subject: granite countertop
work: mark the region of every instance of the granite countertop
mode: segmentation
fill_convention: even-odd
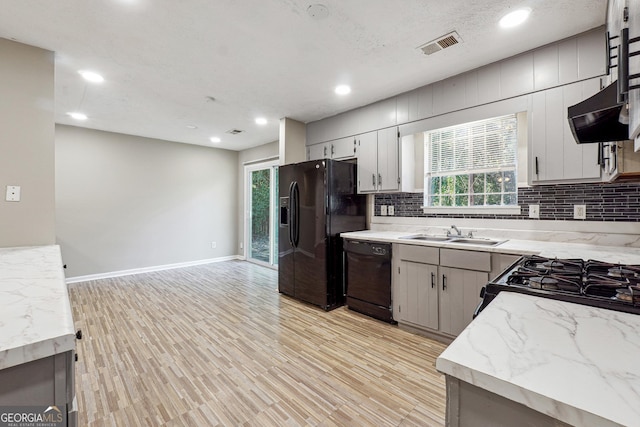
[[[5,248],[0,248],[0,369],[6,368],[75,349],[75,333],[70,303],[62,266],[61,255],[59,246],[52,246]]]
[[[640,355],[640,316],[516,293],[501,292],[492,302],[455,340],[437,359],[436,366],[438,371],[517,402],[572,425],[615,426],[640,426],[640,371],[637,366]]]
[[[418,233],[395,231],[386,231],[366,230],[354,232],[341,233],[341,237],[348,239],[360,239],[380,242],[410,244],[467,250],[481,251],[521,255],[538,255],[551,258],[580,258],[586,260],[590,259],[613,263],[628,264],[640,264],[640,248],[624,246],[609,246],[593,244],[515,239],[504,235],[483,235],[479,237],[488,237],[506,241],[496,246],[488,246],[468,244],[459,244],[447,242],[433,242],[404,239],[400,237]]]

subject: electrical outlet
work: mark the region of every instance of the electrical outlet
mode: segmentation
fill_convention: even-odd
[[[536,204],[537,205],[529,205],[529,218],[534,218],[536,219],[540,217],[540,206]]]
[[[214,249],[217,247],[217,243],[215,242],[211,242],[211,248]]]
[[[388,214],[387,206],[385,205],[381,205],[380,212],[381,216],[387,216]]]
[[[586,205],[574,205],[574,219],[586,219]]]
[[[394,207],[393,205],[389,205],[387,211],[388,211],[388,215],[390,216],[394,216],[395,212],[394,214]]]

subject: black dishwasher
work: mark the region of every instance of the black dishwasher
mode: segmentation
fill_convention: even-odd
[[[346,305],[353,310],[390,323],[394,323],[392,312],[391,283],[391,244],[352,240],[344,240],[343,247],[345,252],[346,274],[345,280],[346,292]]]

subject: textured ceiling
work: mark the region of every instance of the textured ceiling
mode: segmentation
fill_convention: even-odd
[[[329,15],[321,19],[311,17],[306,11],[315,1],[282,0],[3,0],[0,18],[0,37],[56,51],[56,122],[78,126],[207,146],[212,135],[223,139],[216,147],[239,150],[278,140],[279,118],[288,117],[304,122],[314,121],[379,100],[605,24],[605,0],[438,0],[325,0]],[[464,42],[428,57],[415,48],[454,29]],[[525,6],[534,10],[525,25],[506,31],[496,24],[506,12]],[[102,72],[106,81],[98,85],[85,83],[77,73],[81,68]],[[334,86],[346,81],[354,91],[344,98],[333,94]],[[76,122],[65,114],[80,109],[90,117],[84,122]],[[253,122],[256,116],[265,116],[270,122],[262,127]],[[233,127],[245,131],[237,136],[224,133]]]

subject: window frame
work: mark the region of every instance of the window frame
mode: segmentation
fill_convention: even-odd
[[[519,178],[523,171],[519,170],[522,164],[526,164],[526,151],[521,148],[527,146],[527,123],[526,112],[507,113],[486,117],[447,126],[443,126],[425,131],[424,146],[424,170],[423,211],[428,213],[498,214],[519,215],[521,210],[517,200],[518,187],[521,182]],[[466,193],[451,193],[451,197],[467,197],[467,206],[429,206],[426,199],[433,196],[428,185],[429,179],[434,177],[428,162],[429,142],[429,133],[466,125],[470,127],[475,123],[488,120],[501,119],[506,116],[512,116],[516,122],[516,140],[514,150],[515,160],[512,168],[488,168],[472,170],[464,170],[452,171],[448,174],[435,172],[436,177],[451,177],[455,180],[459,176],[467,176]],[[473,205],[473,175],[484,173],[482,196],[500,196],[503,203],[505,195],[513,195],[516,199],[516,204],[510,205]],[[500,192],[487,193],[487,173],[499,173],[504,177],[505,172],[511,174],[513,188],[510,192],[505,189],[505,181],[500,181]],[[441,192],[435,197],[443,197]],[[521,159],[524,150],[525,159]],[[524,173],[526,174],[526,167]]]

